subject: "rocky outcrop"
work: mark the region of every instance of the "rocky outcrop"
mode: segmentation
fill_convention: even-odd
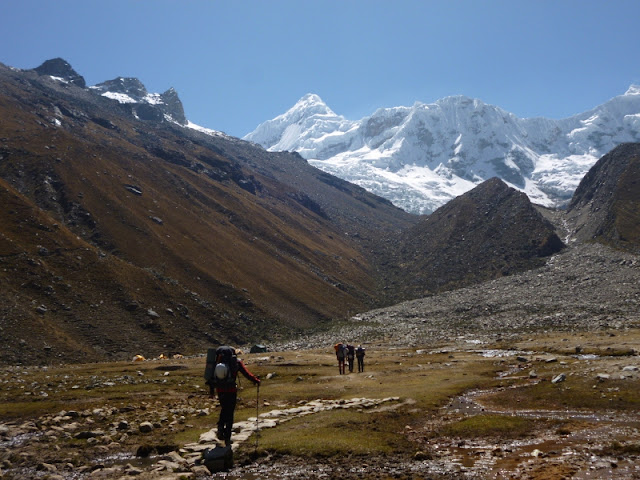
[[[68,62],[61,58],[56,58],[46,61],[38,67],[34,69],[39,75],[47,75],[59,78],[72,84],[82,88],[86,87],[85,79],[74,70]]]
[[[115,100],[121,104],[122,108],[135,118],[141,120],[159,122],[170,120],[182,125],[186,125],[187,121],[182,103],[176,90],[172,88],[161,94],[149,93],[144,85],[139,79],[130,77],[119,77],[101,83],[90,88],[93,92],[105,97]]]

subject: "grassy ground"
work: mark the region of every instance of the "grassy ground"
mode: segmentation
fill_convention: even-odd
[[[339,374],[332,349],[243,355],[248,368],[263,379],[258,398],[256,388],[242,378],[236,417],[237,422],[274,409],[285,409],[318,399],[329,400],[399,397],[373,408],[336,409],[301,417],[261,431],[258,451],[252,438],[238,449],[238,458],[266,455],[337,461],[344,458],[403,458],[410,460],[422,450],[428,458],[433,444],[462,445],[467,441],[500,442],[543,435],[565,438],[589,428],[582,420],[517,415],[519,411],[552,410],[582,410],[609,415],[614,411],[637,417],[640,411],[640,374],[632,372],[625,378],[619,378],[623,366],[637,364],[637,356],[620,355],[619,351],[636,349],[640,344],[640,334],[635,331],[612,337],[601,332],[566,338],[554,336],[527,337],[508,346],[528,354],[490,357],[471,351],[449,352],[368,347],[364,373]],[[44,462],[66,462],[77,467],[114,453],[160,452],[198,441],[199,436],[215,426],[218,413],[217,400],[209,398],[203,379],[205,357],[179,359],[58,366],[42,368],[11,367],[3,370],[0,392],[0,419],[14,425],[35,424],[42,432],[61,424],[55,419],[74,410],[80,427],[68,434],[59,428],[34,444],[25,443],[9,452],[8,461],[17,467],[37,458]],[[615,437],[615,441],[590,447],[604,454],[636,456],[639,438]],[[469,391],[481,391],[473,398],[487,406],[488,411],[477,410],[464,414],[447,412],[449,401]],[[602,355],[598,359],[575,357],[575,344],[596,350]],[[155,425],[152,432],[142,434],[136,427],[145,420]],[[102,432],[98,440],[77,437],[79,431]],[[565,372],[566,381],[553,384],[551,379]],[[55,448],[42,450],[42,442],[55,442]],[[127,421],[131,427],[121,431],[117,425]],[[604,379],[598,376],[602,371],[612,375]]]
[[[364,455],[383,455],[393,453],[413,453],[413,448],[404,434],[408,428],[416,428],[420,425],[452,396],[469,389],[492,384],[495,373],[494,363],[476,355],[461,354],[452,358],[447,354],[417,354],[413,351],[381,351],[368,353],[366,372],[339,375],[331,357],[323,353],[285,361],[282,368],[272,368],[275,378],[264,386],[265,398],[277,404],[289,404],[316,399],[380,398],[399,397],[399,401],[391,406],[369,410],[351,411],[337,410],[295,420],[261,434],[261,442],[264,448],[277,453],[320,457],[345,454]]]

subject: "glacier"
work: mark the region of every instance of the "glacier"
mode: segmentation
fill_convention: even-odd
[[[564,119],[520,118],[498,107],[461,95],[447,97],[430,104],[417,102],[411,107],[380,108],[371,115],[355,122],[333,112],[317,94],[307,94],[285,113],[263,123],[243,138],[271,151],[295,151],[317,168],[354,183],[412,213],[427,214],[491,177],[499,177],[510,185],[526,193],[534,203],[549,207],[562,207],[567,204],[581,179],[599,158],[621,143],[640,141],[640,86],[631,85],[626,92],[589,111]]]

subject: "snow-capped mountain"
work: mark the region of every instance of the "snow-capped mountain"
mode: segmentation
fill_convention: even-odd
[[[540,118],[522,119],[497,107],[463,96],[446,97],[431,104],[417,103],[410,107],[383,108],[358,121],[351,121],[335,113],[315,94],[306,95],[284,114],[262,124],[244,138],[272,151],[297,151],[313,165],[388,199],[409,212],[428,213],[485,180],[496,176],[526,193],[533,202],[547,206],[565,206],[583,176],[598,159],[620,143],[640,141],[640,86],[632,85],[626,92],[587,112],[559,120]]]

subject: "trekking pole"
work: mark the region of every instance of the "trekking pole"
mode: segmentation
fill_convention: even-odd
[[[255,451],[257,452],[258,447],[259,427],[259,391],[260,385],[258,382],[257,387],[256,408],[256,428],[255,439],[256,437],[255,444]]]

